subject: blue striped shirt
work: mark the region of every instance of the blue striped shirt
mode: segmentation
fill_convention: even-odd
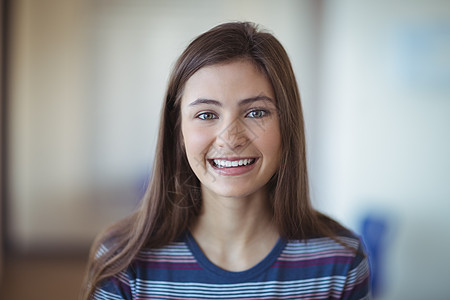
[[[359,238],[349,233],[338,237],[348,248],[327,237],[313,238],[306,241],[295,241],[280,239],[268,255],[254,267],[242,272],[231,272],[220,268],[209,261],[189,233],[183,239],[161,248],[141,251],[128,268],[115,276],[102,282],[95,292],[93,299],[256,299],[369,299],[369,273],[368,260],[362,253],[362,248]],[[99,250],[100,254],[107,249],[103,247]]]

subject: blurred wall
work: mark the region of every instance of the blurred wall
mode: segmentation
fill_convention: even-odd
[[[87,97],[87,41],[85,36],[88,29],[86,25],[87,1],[14,1],[13,6],[11,44],[10,131],[10,194],[9,229],[14,247],[26,251],[33,247],[46,247],[47,245],[68,243],[68,247],[76,246],[80,241],[86,241],[85,236],[91,235],[90,226],[85,222],[94,216],[83,207],[88,203],[85,194],[89,176],[87,165],[88,153],[86,139],[89,129],[87,124],[89,108]]]
[[[448,157],[450,150],[449,128],[450,122],[450,1],[325,1],[322,21],[320,93],[317,124],[318,144],[314,145],[319,161],[313,161],[313,188],[318,206],[359,232],[363,218],[373,215],[384,221],[387,227],[384,238],[383,274],[380,279],[385,291],[379,295],[387,299],[449,299],[450,261],[447,256],[450,251],[450,161]]]

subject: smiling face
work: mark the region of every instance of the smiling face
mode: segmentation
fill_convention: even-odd
[[[279,121],[273,89],[268,79],[250,61],[238,60],[224,64],[208,66],[199,70],[186,82],[181,103],[181,127],[185,149],[190,166],[201,183],[203,193],[226,197],[245,197],[262,191],[279,166],[281,151],[281,141]]]

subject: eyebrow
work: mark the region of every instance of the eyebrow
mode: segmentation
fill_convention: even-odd
[[[248,98],[240,100],[238,104],[240,105],[238,106],[242,106],[258,101],[266,101],[270,102],[274,104],[274,103],[273,99],[267,96],[262,95],[258,95],[258,96]],[[221,102],[216,100],[203,98],[199,98],[189,104],[189,106],[194,106],[202,104],[206,104],[213,105],[221,107],[223,106]]]
[[[258,101],[267,101],[272,103],[275,104],[272,98],[263,95],[259,95],[254,97],[244,99],[239,101],[239,105],[242,106]]]
[[[189,106],[194,106],[202,104],[207,104],[219,106],[221,107],[222,105],[222,103],[216,100],[201,98],[199,98],[189,104]]]

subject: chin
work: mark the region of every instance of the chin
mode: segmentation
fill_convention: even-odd
[[[263,188],[259,188],[255,190],[253,186],[253,188],[246,188],[242,186],[241,185],[238,189],[239,184],[238,184],[228,187],[222,186],[222,188],[215,188],[211,189],[207,187],[207,188],[212,195],[215,195],[219,197],[232,198],[244,198],[252,195],[258,193],[256,192],[262,191]]]

